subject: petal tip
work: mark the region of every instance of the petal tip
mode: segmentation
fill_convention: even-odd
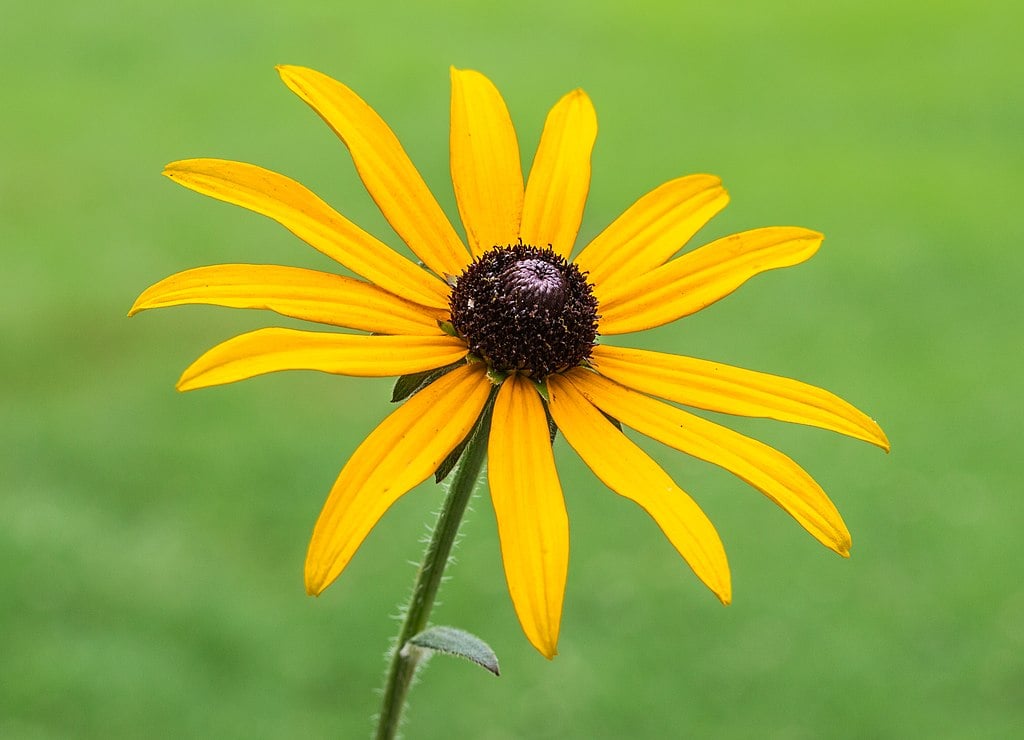
[[[171,176],[172,173],[189,170],[189,165],[196,161],[193,157],[192,159],[187,159],[175,160],[166,164],[161,173],[166,176]]]
[[[793,241],[812,242],[811,252],[803,259],[807,259],[814,254],[825,240],[825,236],[822,232],[804,227],[798,226],[766,227],[762,230],[776,229],[782,233],[787,233],[789,239]],[[763,229],[757,229],[754,231],[760,231]]]
[[[713,592],[723,606],[729,606],[732,602],[732,597],[731,576],[727,574],[724,580],[717,584],[711,587]]]
[[[592,119],[592,123],[596,128],[596,110],[590,97],[583,88],[576,88],[566,95],[574,102],[582,106],[586,111],[588,115]]]
[[[557,645],[557,636],[552,640],[539,640],[535,641],[531,639],[533,645],[543,657],[550,661],[558,654]]]
[[[307,573],[305,580],[305,591],[308,596],[319,597],[325,589],[325,587],[314,575]]]
[[[456,82],[457,78],[471,79],[475,79],[486,83],[490,83],[489,78],[485,75],[477,70],[468,68],[460,68],[452,65],[449,67],[450,71],[450,76],[453,83]]]
[[[176,183],[185,185],[188,188],[188,178],[189,174],[197,174],[197,169],[192,165],[198,160],[192,159],[173,161],[165,165],[160,174]]]
[[[876,423],[875,426],[876,438],[872,441],[888,455],[891,451],[891,444],[887,436],[881,428]]]
[[[180,392],[185,392],[204,387],[204,384],[199,381],[202,373],[194,370],[196,363],[195,363],[184,370],[175,385],[176,390]]]
[[[719,557],[699,570],[694,567],[694,563],[687,561],[691,568],[705,586],[710,589],[723,606],[729,606],[732,602],[732,587],[731,570],[723,547],[719,553]]]
[[[568,92],[560,99],[556,105],[577,105],[582,107],[588,113],[590,118],[596,119],[596,112],[592,100],[583,88],[578,87]]]
[[[315,559],[310,555],[308,555],[304,567],[304,584],[307,595],[317,597],[321,595],[331,583],[332,579],[326,578],[326,571],[321,567],[323,563]]]
[[[296,87],[303,78],[313,74],[318,74],[313,70],[305,67],[294,65],[276,65],[275,68],[281,79],[293,92],[297,92]]]

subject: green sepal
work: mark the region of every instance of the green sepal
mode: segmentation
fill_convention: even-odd
[[[441,463],[435,471],[435,482],[439,484],[449,475],[454,468],[468,443],[469,439],[471,435],[467,435],[448,455]]]
[[[396,403],[404,400],[463,363],[460,361],[443,367],[400,376],[395,383],[392,394],[391,402]]]
[[[448,626],[435,626],[427,629],[411,637],[402,648],[403,656],[410,651],[410,646],[423,650],[457,656],[473,662],[491,672],[496,676],[500,675],[498,659],[492,648],[480,638],[463,630]]]
[[[456,338],[460,338],[453,324],[449,321],[437,321],[437,325],[444,333],[448,335]]]
[[[546,403],[550,403],[550,397],[548,389],[545,381],[531,379],[531,381],[534,385],[538,393],[539,393]]]
[[[493,368],[488,368],[487,376],[494,386],[500,386],[507,378],[509,374],[498,371]]]
[[[610,422],[621,432],[622,428],[621,422],[617,419],[609,415],[603,411],[601,411],[602,415]]]
[[[544,404],[544,409],[548,427],[550,440],[552,446],[557,435],[558,428],[554,420],[549,411],[547,404]]]

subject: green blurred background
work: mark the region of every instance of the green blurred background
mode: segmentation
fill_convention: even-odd
[[[301,572],[307,539],[326,492],[347,456],[388,410],[389,383],[297,372],[180,396],[172,387],[179,371],[210,345],[244,330],[282,322],[271,315],[195,306],[124,318],[137,292],[167,274],[200,264],[253,261],[330,268],[328,261],[267,220],[189,193],[158,176],[164,162],[192,156],[235,158],[281,171],[307,184],[358,224],[397,243],[357,179],[343,145],[275,76],[274,63],[311,65],[352,85],[390,122],[450,215],[456,217],[447,170],[448,64],[483,70],[506,94],[528,165],[548,106],[579,85],[595,100],[601,128],[581,241],[595,234],[639,195],[677,174],[706,171],[723,176],[733,202],[697,239],[764,225],[801,224],[827,233],[823,251],[806,265],[762,276],[708,311],[624,343],[691,354],[799,378],[834,390],[879,419],[894,444],[891,455],[826,432],[749,419],[729,423],[794,455],[830,492],[854,533],[854,555],[845,562],[823,549],[769,502],[726,473],[650,444],[652,452],[715,520],[731,556],[736,602],[724,609],[694,578],[644,513],[603,488],[560,441],[558,455],[572,523],[573,549],[559,657],[549,664],[522,637],[505,590],[490,502],[479,496],[435,621],[460,625],[490,640],[503,661],[499,680],[462,661],[437,658],[413,693],[409,738],[1007,737],[1024,728],[1024,589],[1020,565],[1022,197],[1024,106],[1018,2],[741,3],[643,2],[185,2],[173,4],[113,2],[8,6],[0,33],[4,75],[0,121],[0,370],[0,737],[363,737],[370,731],[386,648],[440,491],[427,484],[400,501],[377,527],[343,577],[319,600],[303,595]]]

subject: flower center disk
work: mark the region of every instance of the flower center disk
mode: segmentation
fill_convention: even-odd
[[[549,249],[520,244],[494,247],[473,262],[457,279],[450,298],[451,322],[456,331],[465,339],[471,352],[482,358],[496,371],[506,373],[517,371],[539,380],[554,372],[565,371],[589,359],[597,332],[597,302],[592,293],[592,288],[578,268]]]

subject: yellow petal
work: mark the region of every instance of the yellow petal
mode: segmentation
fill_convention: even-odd
[[[588,96],[578,89],[564,96],[549,113],[527,182],[520,235],[524,242],[540,247],[551,246],[555,252],[566,258],[570,255],[579,229],[590,184],[591,154],[597,133],[596,113]]]
[[[606,283],[595,289],[601,315],[600,334],[617,334],[642,330],[662,325],[698,311],[731,293],[751,277],[763,271],[795,265],[806,260],[816,252],[823,239],[820,233],[796,227],[773,227],[753,230],[725,237],[679,257],[647,274],[631,280]]]
[[[643,350],[599,345],[593,348],[592,363],[604,375],[634,389],[692,407],[736,415],[767,418],[819,427],[872,443],[888,451],[889,443],[881,428],[869,417],[839,397],[820,388],[787,378],[694,358]]]
[[[727,605],[731,600],[731,580],[725,552],[715,528],[695,502],[649,457],[623,434],[566,379],[552,374],[547,380],[550,397],[549,411],[568,442],[597,476],[610,488],[621,495],[634,501],[649,513],[698,577]]]
[[[552,453],[546,416],[538,393],[529,380],[514,374],[503,383],[495,402],[488,451],[488,478],[497,521],[505,572],[511,597],[522,628],[532,644],[549,660],[557,653],[557,641],[568,567],[569,542],[568,519]]]
[[[416,255],[439,276],[460,274],[470,259],[467,251],[395,135],[379,115],[348,87],[314,70],[292,66],[279,66],[278,70],[285,84],[317,113],[334,131],[348,148],[360,177],[386,219]]]
[[[640,276],[661,265],[686,244],[692,236],[728,203],[728,196],[719,178],[709,175],[699,174],[676,179],[664,184],[642,197],[583,249],[574,261],[579,268],[588,273],[588,280],[597,286],[610,281],[626,281]]]
[[[458,70],[453,67],[451,71],[451,112],[450,151],[452,180],[456,198],[471,250],[477,256],[494,246],[514,243],[518,235],[523,206],[524,188],[517,138],[506,106],[496,87],[481,73],[469,70]]]
[[[847,558],[851,541],[849,532],[836,508],[817,483],[791,459],[771,447],[704,419],[626,388],[593,372],[577,369],[566,375],[570,382],[593,404],[622,423],[666,445],[726,469],[759,490],[783,509],[821,543]]]
[[[466,355],[466,346],[461,340],[448,336],[371,336],[303,331],[280,328],[267,328],[240,335],[213,347],[184,371],[177,385],[178,390],[184,391],[228,383],[282,370],[314,370],[336,374],[367,377],[395,376],[438,368],[457,361]]]
[[[305,571],[306,591],[316,596],[338,577],[368,533],[396,500],[428,477],[472,429],[489,395],[491,385],[480,362],[452,370],[413,396],[389,416],[363,441],[343,468],[330,493],[316,524],[308,550]]]
[[[242,207],[273,219],[310,245],[362,277],[390,292],[421,304],[446,309],[449,290],[445,284],[344,218],[304,186],[284,176],[250,164],[212,159],[194,159],[174,162],[165,167],[164,174],[174,181],[197,192]]]
[[[129,316],[146,309],[189,304],[203,304],[239,308],[268,309],[289,317],[384,334],[430,335],[442,333],[436,322],[444,318],[445,312],[412,303],[370,284],[342,276],[300,268],[269,265],[228,264],[195,268],[172,275],[145,290],[130,310]]]

